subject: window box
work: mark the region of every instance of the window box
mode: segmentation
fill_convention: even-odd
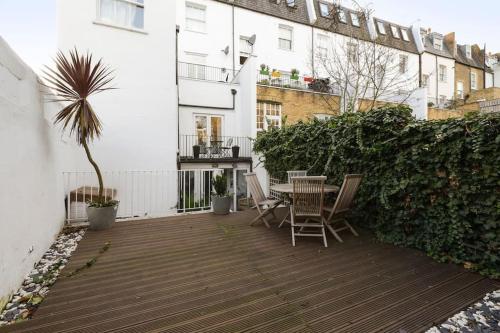
[[[311,83],[315,80],[311,77],[304,77],[304,82]]]

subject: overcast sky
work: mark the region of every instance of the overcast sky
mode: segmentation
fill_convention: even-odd
[[[368,4],[375,12],[375,16],[404,25],[418,24],[423,27],[430,27],[435,31],[445,34],[452,31],[456,31],[458,43],[463,44],[472,44],[476,43],[483,46],[485,42],[489,51],[500,52],[500,0],[358,0],[364,5]],[[55,53],[56,45],[55,16],[55,0],[0,0],[0,34],[23,59],[36,70],[43,64],[47,64]],[[351,7],[350,0],[344,0],[342,4]],[[146,6],[148,1],[175,1],[173,0],[146,0]]]

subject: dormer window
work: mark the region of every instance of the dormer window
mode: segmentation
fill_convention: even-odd
[[[466,45],[466,56],[468,59],[472,59],[472,50],[470,45]]]
[[[330,12],[328,4],[324,3],[319,3],[320,11],[322,17],[328,17],[330,16]]]
[[[378,30],[380,34],[385,35],[386,35],[386,32],[385,27],[383,22],[378,21],[377,24]]]
[[[410,42],[408,31],[405,29],[401,29],[401,32],[403,40],[408,42],[409,40]]]
[[[295,7],[295,0],[286,0],[287,6],[290,7]]]
[[[350,15],[352,23],[353,26],[360,27],[360,23],[358,15],[355,13],[350,13]]]
[[[391,25],[391,31],[394,38],[400,39],[400,36],[398,28],[395,26]]]
[[[339,21],[342,23],[347,23],[347,19],[346,14],[344,10],[340,9],[338,12]]]
[[[441,38],[435,37],[433,39],[433,45],[434,49],[441,50],[443,49],[443,40]]]

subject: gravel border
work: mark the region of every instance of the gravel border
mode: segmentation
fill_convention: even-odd
[[[427,333],[456,333],[454,332],[466,333],[470,332],[477,333],[496,333],[500,332],[500,290],[498,290],[488,294],[480,301],[450,318],[443,323],[428,330]]]
[[[86,230],[82,229],[76,231],[62,232],[50,248],[42,257],[33,270],[26,276],[22,285],[11,297],[5,308],[0,314],[0,327],[30,318],[49,291],[50,286],[54,284],[60,274],[60,271],[64,268],[73,252],[82,238]]]

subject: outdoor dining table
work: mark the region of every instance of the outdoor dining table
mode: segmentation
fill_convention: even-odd
[[[293,184],[286,183],[284,184],[278,184],[270,186],[270,190],[281,193],[290,197],[293,195]],[[326,185],[325,183],[324,188],[324,193],[338,193],[340,189],[340,187],[335,185]],[[290,222],[290,221],[286,219],[290,216],[290,212],[288,212],[281,222],[280,221],[279,228],[285,222]]]
[[[291,194],[293,194],[293,184],[277,184],[270,187],[271,190],[277,192],[290,195]],[[324,188],[324,193],[337,193],[340,189],[338,186],[334,185],[326,185],[325,183]]]

